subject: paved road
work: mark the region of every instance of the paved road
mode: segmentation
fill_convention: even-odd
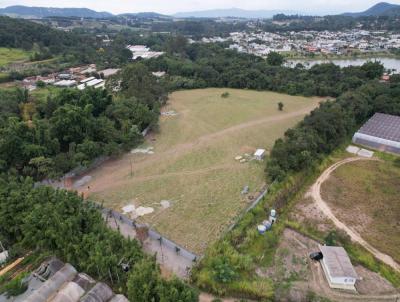
[[[359,233],[349,227],[342,222],[335,216],[326,202],[322,199],[320,191],[322,183],[328,179],[332,172],[342,165],[352,162],[360,160],[378,160],[373,158],[371,159],[359,157],[350,157],[334,164],[328,168],[321,174],[317,180],[312,186],[310,190],[309,194],[313,199],[316,204],[325,215],[333,221],[336,226],[346,232],[350,237],[354,241],[360,244],[370,252],[378,259],[390,266],[395,270],[400,271],[400,265],[396,262],[388,255],[381,252],[372,246],[361,237]]]

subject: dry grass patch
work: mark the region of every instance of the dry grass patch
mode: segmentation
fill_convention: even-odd
[[[240,212],[248,205],[251,200],[241,195],[241,191],[246,184],[250,187],[250,195],[255,196],[265,186],[264,163],[255,161],[240,163],[233,158],[244,153],[252,154],[256,148],[270,149],[276,139],[282,136],[287,129],[293,126],[318,104],[321,99],[297,97],[268,92],[228,89],[205,89],[176,92],[172,94],[168,104],[161,111],[175,111],[178,115],[161,117],[159,133],[151,134],[145,144],[154,147],[154,155],[127,154],[118,160],[109,162],[90,173],[94,179],[89,183],[91,196],[105,205],[120,211],[123,206],[132,203],[136,206],[153,207],[155,211],[151,214],[141,217],[140,220],[150,224],[168,237],[195,252],[202,253],[210,242],[215,241]],[[171,206],[165,209],[160,206],[160,200],[171,200]],[[281,101],[285,104],[284,111],[278,111],[277,103]],[[229,91],[229,98],[222,98],[221,94]],[[133,172],[131,176],[131,165]]]
[[[391,256],[398,262],[400,262],[400,204],[399,196],[400,190],[400,169],[394,165],[392,161],[358,161],[343,166],[334,171],[331,176],[322,186],[322,196],[324,200],[328,202],[336,217],[343,222],[357,230],[361,235],[365,239],[378,249]]]

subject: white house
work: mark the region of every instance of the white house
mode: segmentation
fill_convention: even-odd
[[[265,149],[257,149],[254,154],[255,159],[261,161],[264,159],[266,151]]]
[[[356,291],[355,286],[356,280],[359,278],[353,267],[347,253],[343,247],[329,246],[319,246],[321,252],[323,256],[321,263],[324,272],[330,288],[345,289]]]

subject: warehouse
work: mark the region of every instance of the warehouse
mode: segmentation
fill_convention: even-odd
[[[353,135],[353,142],[357,144],[372,148],[377,150],[400,154],[400,116],[389,115],[389,114],[376,113]]]
[[[320,250],[323,256],[321,263],[324,272],[327,280],[331,288],[355,290],[355,283],[358,277],[346,252],[343,247],[327,246],[320,246]]]

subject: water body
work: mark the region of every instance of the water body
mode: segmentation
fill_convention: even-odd
[[[333,63],[341,67],[355,66],[359,66],[363,65],[366,61],[380,61],[384,66],[387,69],[395,71],[400,72],[400,59],[395,58],[379,57],[374,58],[369,58],[347,59],[323,60],[288,60],[286,64],[287,66],[292,67],[296,66],[296,64],[300,63],[309,68],[316,64],[329,63]]]

